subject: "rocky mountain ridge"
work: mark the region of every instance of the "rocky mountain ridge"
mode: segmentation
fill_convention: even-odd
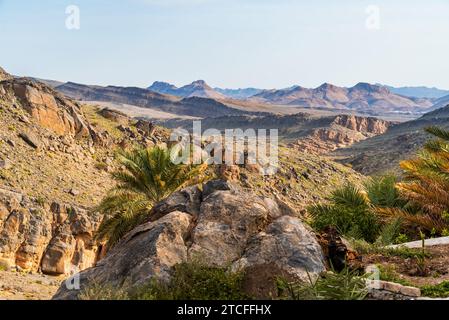
[[[179,88],[175,86],[168,83],[162,82],[155,82],[152,86],[148,87],[148,90],[160,93],[173,95],[184,98],[198,97],[203,98],[207,98],[219,100],[222,99],[226,99],[226,96],[215,90],[211,87],[203,80],[197,80],[188,85]]]
[[[384,86],[373,85],[366,83],[359,83],[353,87],[349,88],[340,87],[326,83],[315,89],[306,88],[299,86],[295,86],[291,88],[278,90],[265,90],[249,99],[256,101],[273,104],[290,105],[300,105],[309,108],[323,107],[333,109],[345,109],[361,111],[370,111],[374,114],[378,114],[388,112],[422,112],[432,107],[433,103],[432,99],[416,98],[412,98],[398,95],[391,92]]]
[[[424,130],[428,126],[438,126],[442,128],[449,128],[449,105],[428,113],[417,119],[396,125],[390,128],[383,134],[360,141],[347,148],[337,150],[331,154],[340,161],[349,164],[356,170],[366,175],[381,174],[390,171],[400,173],[399,161],[414,157],[416,153],[424,144],[428,137]]]
[[[90,86],[72,83],[67,83],[56,88],[56,90],[76,100],[93,102],[98,101],[126,104],[143,108],[149,108],[155,110],[182,116],[182,115],[196,117],[213,117],[236,114],[247,114],[252,112],[247,112],[230,107],[225,104],[214,99],[193,95],[183,98],[171,95],[154,92],[150,90],[138,88],[109,86],[109,87]]]

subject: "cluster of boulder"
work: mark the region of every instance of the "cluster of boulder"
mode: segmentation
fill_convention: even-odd
[[[154,207],[151,214],[151,220],[130,232],[101,260],[93,267],[79,273],[80,285],[79,290],[74,290],[63,283],[54,299],[76,299],[81,291],[93,284],[119,288],[129,288],[143,285],[151,279],[169,280],[174,265],[184,262],[199,260],[206,265],[230,268],[235,271],[253,270],[245,273],[250,277],[260,276],[256,279],[249,279],[249,293],[262,298],[272,296],[275,289],[274,278],[277,274],[293,279],[308,281],[309,277],[316,277],[326,269],[323,252],[314,234],[296,215],[294,211],[272,199],[259,197],[225,181],[218,180],[207,183],[200,188],[196,186],[187,188],[174,194]],[[266,284],[271,281],[271,286]]]

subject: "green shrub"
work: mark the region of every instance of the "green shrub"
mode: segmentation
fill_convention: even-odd
[[[127,292],[121,289],[110,286],[103,286],[96,284],[92,284],[85,289],[81,291],[78,297],[81,300],[91,300],[100,301],[104,300],[108,301],[121,300],[129,300],[129,296]]]
[[[330,195],[330,204],[319,204],[309,207],[309,211],[313,218],[312,227],[319,231],[324,229],[329,226],[334,226],[343,235],[354,238],[363,239],[369,242],[373,242],[377,239],[381,226],[380,221],[371,209],[369,200],[363,192],[353,185],[348,185],[344,187],[336,190]]]
[[[135,290],[130,294],[132,299],[139,300],[240,300],[250,298],[242,291],[243,273],[231,273],[225,268],[212,267],[204,266],[198,263],[183,263],[174,267],[173,274],[170,281],[166,283],[158,281],[151,281],[149,284]]]
[[[379,177],[370,179],[365,185],[365,189],[372,205],[378,207],[387,207],[391,208],[396,207],[403,207],[407,205],[407,201],[402,199],[396,187],[398,180],[396,176],[392,175],[386,175]]]
[[[445,281],[437,285],[430,285],[421,287],[421,291],[423,296],[437,298],[445,298],[449,297],[449,281]]]
[[[367,275],[360,276],[356,271],[350,271],[346,269],[339,273],[333,272],[325,273],[315,281],[309,278],[309,283],[300,282],[290,283],[283,279],[278,279],[278,285],[281,297],[288,300],[364,300],[368,293],[366,286]]]
[[[376,241],[377,244],[386,246],[392,244],[397,243],[398,238],[400,234],[402,223],[402,219],[400,218],[395,218],[389,223],[383,226],[380,232],[380,234],[377,240]]]
[[[393,256],[400,257],[405,259],[410,258],[415,258],[424,256],[425,258],[429,258],[432,256],[427,252],[420,249],[410,248],[403,246],[393,248],[385,247],[376,243],[374,244],[369,243],[363,240],[351,239],[350,242],[353,249],[360,254],[379,254],[385,256]]]
[[[393,266],[387,265],[389,266],[377,265],[378,268],[380,272],[380,280],[391,282],[398,283],[405,286],[413,286],[411,283],[404,279],[402,279]]]

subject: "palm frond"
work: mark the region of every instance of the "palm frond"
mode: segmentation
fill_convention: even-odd
[[[445,130],[437,126],[432,126],[425,128],[425,131],[430,134],[443,140],[449,141],[449,131],[447,130]]]

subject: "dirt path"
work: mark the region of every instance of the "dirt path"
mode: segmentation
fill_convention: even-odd
[[[16,272],[4,271],[0,271],[0,300],[50,300],[57,290],[62,280],[61,278],[51,277],[39,274],[31,274]]]

